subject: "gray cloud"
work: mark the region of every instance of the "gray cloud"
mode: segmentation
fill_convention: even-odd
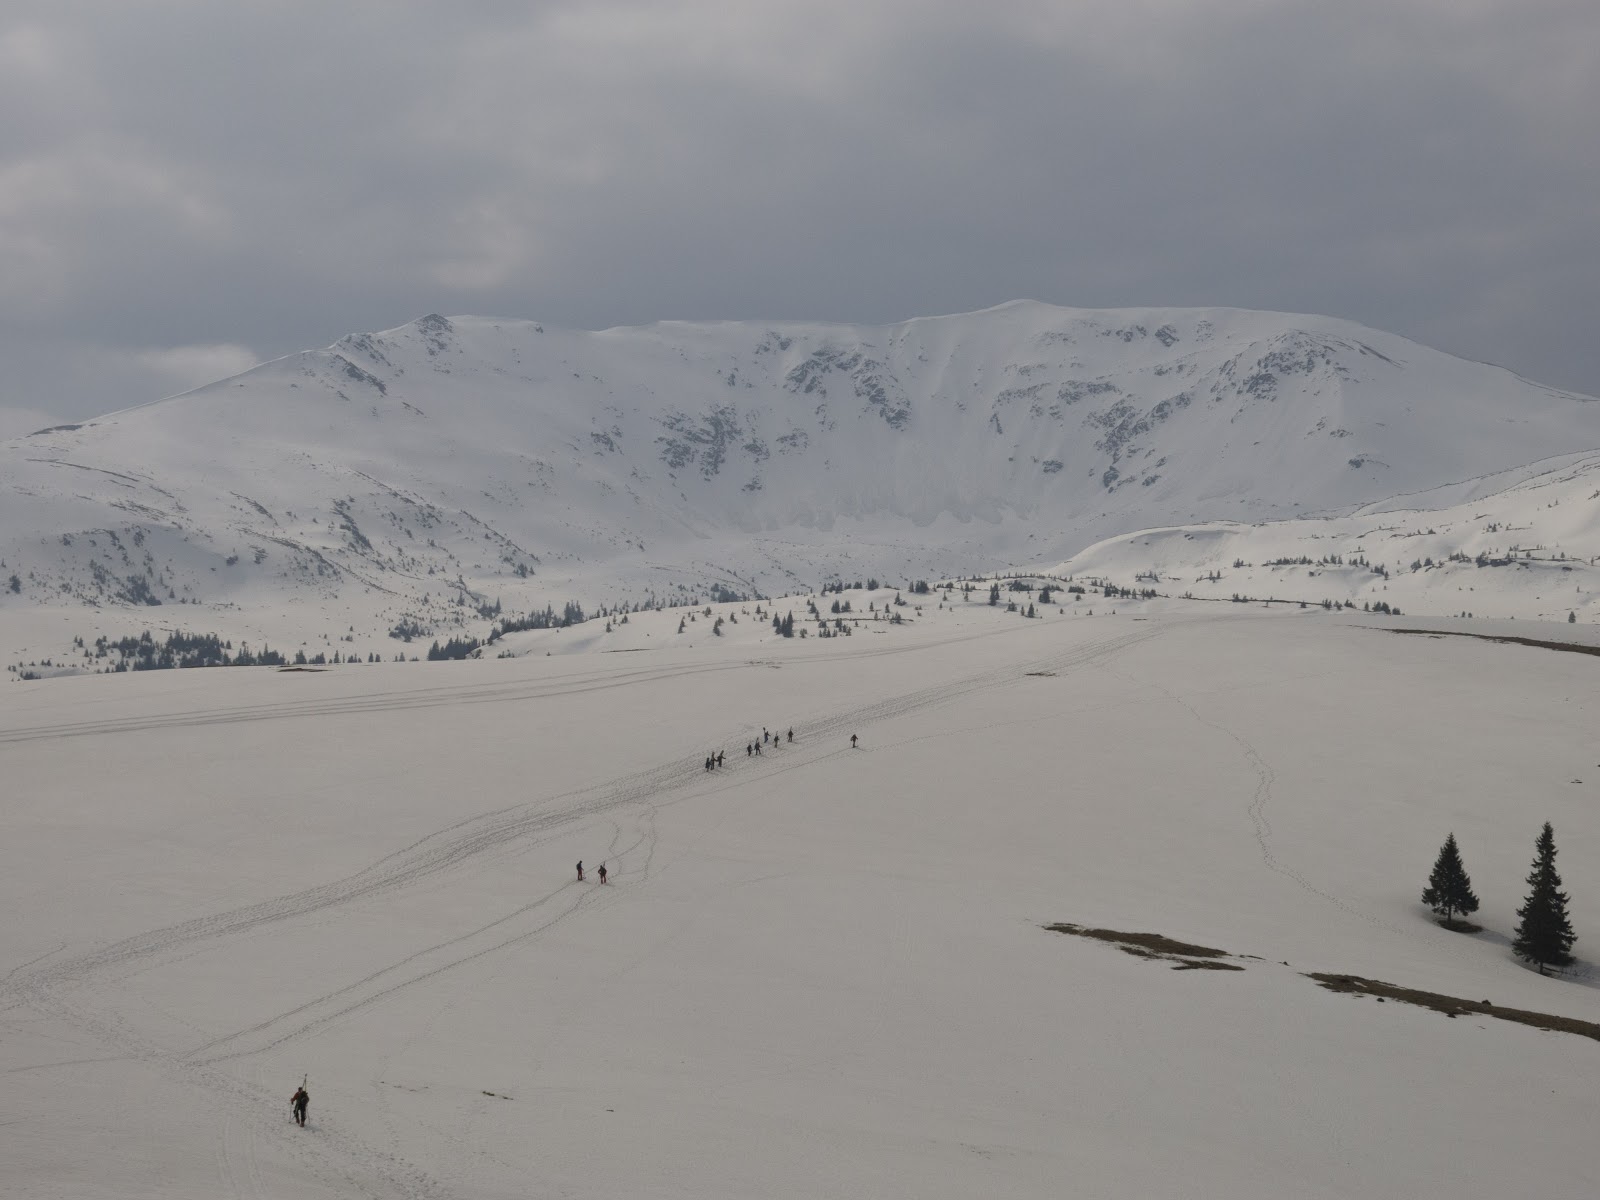
[[[1600,345],[1590,331],[1600,275],[1600,154],[1591,113],[1600,110],[1600,22],[1591,3],[1369,0],[1315,6],[1259,0],[1093,0],[1089,3],[829,0],[433,4],[59,0],[8,5],[0,35],[0,207],[0,405],[85,415],[199,383],[215,364],[276,355],[435,310],[488,312],[590,327],[672,318],[817,318],[876,321],[980,307],[1021,295],[1073,305],[1220,304],[1336,313],[1577,390],[1600,391]]]

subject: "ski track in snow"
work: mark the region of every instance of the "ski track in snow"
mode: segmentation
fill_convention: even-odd
[[[620,824],[607,853],[614,882],[648,879],[655,845],[655,813],[666,805],[750,785],[849,751],[831,748],[851,732],[1018,680],[1026,668],[1008,665],[805,721],[806,738],[783,752],[732,764],[731,778],[681,759],[537,802],[484,813],[445,827],[344,878],[244,907],[198,917],[54,961],[57,950],[15,968],[0,981],[0,999],[62,1019],[143,1064],[208,1093],[219,1106],[222,1122],[216,1154],[220,1184],[230,1196],[266,1195],[257,1164],[256,1138],[266,1135],[310,1174],[349,1195],[425,1199],[447,1195],[445,1187],[394,1150],[371,1146],[335,1121],[312,1120],[317,1139],[262,1122],[261,1113],[277,1110],[286,1100],[223,1067],[316,1032],[402,990],[537,937],[592,905],[622,903],[627,886],[576,889],[574,880],[477,928],[418,950],[364,977],[250,1026],[183,1051],[161,1046],[135,1031],[107,1005],[94,1006],[108,982],[130,967],[143,968],[197,951],[201,944],[242,937],[268,925],[321,914],[465,867],[515,843],[552,837],[579,821],[640,808],[639,837],[624,847]],[[296,717],[378,712],[452,704],[509,703],[755,665],[738,663],[651,669],[542,685],[501,685],[423,689],[398,696],[360,696],[337,701],[194,711],[150,718],[62,724],[1,732],[0,743]],[[1164,632],[1152,626],[1084,644],[1037,661],[1031,669],[1059,673],[1096,666]],[[916,645],[866,651],[860,658],[914,652]],[[242,1149],[233,1126],[235,1113],[248,1133]],[[643,848],[643,862],[624,871],[622,862]]]
[[[474,930],[420,950],[361,979],[257,1025],[214,1040],[189,1052],[200,1062],[214,1062],[259,1053],[315,1031],[407,987],[541,935],[604,894],[588,888],[572,901],[573,881]],[[807,743],[841,737],[844,730],[905,714],[1017,678],[1015,669],[980,673],[962,684],[927,689],[807,724]],[[530,823],[520,816],[468,836],[470,847],[462,857],[473,856],[520,838],[553,832],[583,817],[599,815],[637,803],[642,799],[636,775],[602,789],[599,795],[578,808],[537,816]],[[669,796],[646,806],[647,818],[667,803],[734,790],[752,782],[747,773],[725,783],[688,763],[674,763],[644,774],[650,785],[644,794]],[[620,850],[620,825],[602,861],[613,863],[611,878],[616,884],[626,877],[647,878],[654,847],[653,828]],[[1155,634],[1144,631],[1085,647],[1052,660],[1053,669],[1064,670],[1095,663]],[[771,778],[847,751],[837,750],[763,756],[757,780]],[[644,863],[635,871],[621,869],[620,862],[645,846]],[[421,871],[384,884],[385,888],[403,886],[419,878]],[[543,911],[565,897],[571,901],[550,916]],[[329,904],[347,903],[355,896]]]
[[[640,670],[594,679],[536,684],[467,685],[420,689],[399,693],[377,693],[313,702],[291,701],[226,709],[193,710],[155,716],[35,726],[0,731],[0,745],[32,741],[286,719],[392,712],[446,706],[512,702],[562,697],[666,678],[743,669],[748,664],[730,663]]]
[[[1198,723],[1223,735],[1235,744],[1256,780],[1246,811],[1263,864],[1270,870],[1288,879],[1307,892],[1325,901],[1346,914],[1385,930],[1405,936],[1414,936],[1411,932],[1357,908],[1341,898],[1311,882],[1301,871],[1282,860],[1272,846],[1272,825],[1266,811],[1272,798],[1276,775],[1270,764],[1252,743],[1222,722],[1206,716],[1193,704],[1164,686],[1149,679],[1136,680],[1125,675],[1129,682],[1151,687],[1185,710]]]

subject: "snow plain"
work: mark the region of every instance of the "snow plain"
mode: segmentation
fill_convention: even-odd
[[[49,679],[0,689],[0,898],[9,914],[0,942],[0,1192],[41,1197],[1261,1197],[1595,1195],[1595,1041],[1331,993],[1302,974],[1328,970],[1600,1022],[1600,977],[1543,978],[1517,964],[1506,946],[1540,822],[1553,821],[1582,957],[1600,933],[1600,752],[1592,740],[1600,691],[1594,657],[1472,640],[1395,635],[1361,616],[1164,601],[1028,621],[981,604],[927,605],[913,624],[868,623],[850,638],[781,640],[748,614],[719,637],[675,638],[677,613],[635,614],[626,630],[643,647],[671,628],[673,645],[630,653],[577,653],[576,630],[518,635],[521,658],[291,672],[239,669]],[[1440,930],[1416,900],[1440,841],[1453,829],[1483,903],[1475,937]],[[1158,933],[1226,950],[1241,971],[1186,971],[1043,928],[1054,921]],[[746,758],[751,736],[793,725],[796,741]],[[308,1073],[310,1128],[291,1124],[287,1098]],[[574,880],[577,859],[613,870],[607,886]],[[703,755],[721,747],[728,765],[708,775]]]

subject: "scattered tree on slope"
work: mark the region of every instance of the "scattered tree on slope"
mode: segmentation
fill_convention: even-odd
[[[1422,900],[1444,919],[1443,924],[1448,928],[1457,928],[1452,918],[1455,913],[1466,915],[1478,910],[1479,902],[1473,891],[1452,831],[1448,836],[1439,853],[1430,876],[1428,886],[1422,894]]]
[[[1562,968],[1573,961],[1569,951],[1576,938],[1568,919],[1566,909],[1568,896],[1560,890],[1562,881],[1554,866],[1555,850],[1552,825],[1546,821],[1536,843],[1536,856],[1527,881],[1531,889],[1523,907],[1517,910],[1519,921],[1512,948],[1519,957],[1535,964],[1543,975],[1546,964]]]

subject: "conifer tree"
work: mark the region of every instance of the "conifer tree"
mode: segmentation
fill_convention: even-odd
[[[1547,964],[1560,967],[1573,961],[1569,951],[1576,939],[1567,917],[1566,907],[1568,898],[1560,889],[1562,881],[1554,866],[1555,850],[1552,825],[1546,821],[1536,843],[1536,856],[1527,881],[1531,889],[1523,907],[1517,910],[1519,922],[1513,943],[1514,953],[1537,966],[1542,975]]]
[[[1455,928],[1452,917],[1456,912],[1465,915],[1477,910],[1479,902],[1472,890],[1469,877],[1462,862],[1453,832],[1448,835],[1439,853],[1430,875],[1428,886],[1422,894],[1422,900],[1443,918],[1446,928]]]

